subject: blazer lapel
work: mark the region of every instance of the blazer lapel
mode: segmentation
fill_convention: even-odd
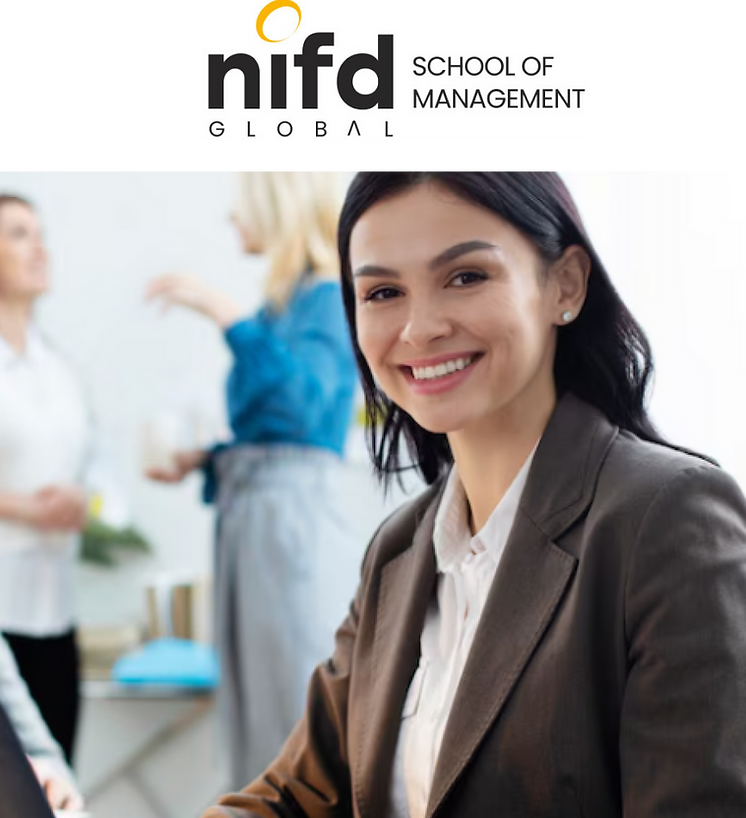
[[[566,396],[559,403],[536,452],[518,512],[484,608],[446,727],[435,772],[427,814],[433,815],[468,764],[474,752],[500,713],[550,623],[575,570],[577,559],[552,542],[575,521],[591,502],[599,469],[616,431],[597,411],[572,396]]]
[[[419,659],[421,634],[428,605],[434,592],[436,573],[435,559],[432,544],[432,532],[440,491],[435,500],[429,505],[416,529],[411,545],[382,568],[377,596],[371,664],[360,671],[362,681],[356,695],[357,700],[364,703],[357,760],[355,793],[360,815],[378,818],[385,813],[394,754],[398,737],[400,715],[408,687]]]
[[[552,544],[520,511],[485,605],[446,727],[434,776],[428,811],[432,815],[464,769],[486,733],[498,717],[507,699],[549,624],[575,568],[576,559]]]

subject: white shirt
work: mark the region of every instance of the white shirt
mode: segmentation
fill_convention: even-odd
[[[488,593],[511,529],[533,457],[533,451],[482,529],[472,537],[469,529],[467,502],[462,484],[454,465],[448,478],[435,521],[433,540],[438,572],[437,591],[428,609],[420,643],[420,662],[410,684],[402,711],[390,793],[389,818],[424,818],[438,755],[446,725]]]
[[[92,434],[87,407],[74,372],[33,327],[29,332],[25,352],[19,355],[0,335],[0,492],[31,494],[45,486],[57,484],[81,485]],[[50,636],[65,632],[73,625],[73,573],[78,541],[77,535],[63,532],[43,532],[30,526],[0,519],[0,630],[32,636]]]

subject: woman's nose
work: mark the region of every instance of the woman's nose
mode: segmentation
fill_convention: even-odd
[[[34,257],[36,261],[45,262],[47,261],[47,251],[46,246],[42,240],[36,240],[34,244]]]
[[[452,325],[447,315],[434,303],[428,300],[417,304],[412,303],[407,314],[405,323],[400,334],[401,341],[415,348],[424,348],[434,341],[449,336],[452,332]]]

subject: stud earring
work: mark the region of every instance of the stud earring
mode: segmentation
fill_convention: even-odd
[[[563,323],[567,323],[571,320],[573,316],[571,311],[564,311],[561,316]]]

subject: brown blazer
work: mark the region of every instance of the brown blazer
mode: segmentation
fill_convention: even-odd
[[[427,816],[523,818],[732,818],[746,816],[746,502],[733,480],[716,467],[689,454],[645,442],[611,425],[600,412],[571,395],[560,400],[537,450],[516,519],[483,612],[441,746]],[[270,769],[241,793],[226,796],[203,817],[248,816],[385,818],[402,703],[418,660],[420,634],[436,577],[431,535],[441,486],[437,484],[389,518],[375,535],[365,559],[358,593],[338,634],[333,658],[316,670],[310,684],[306,712]]]

